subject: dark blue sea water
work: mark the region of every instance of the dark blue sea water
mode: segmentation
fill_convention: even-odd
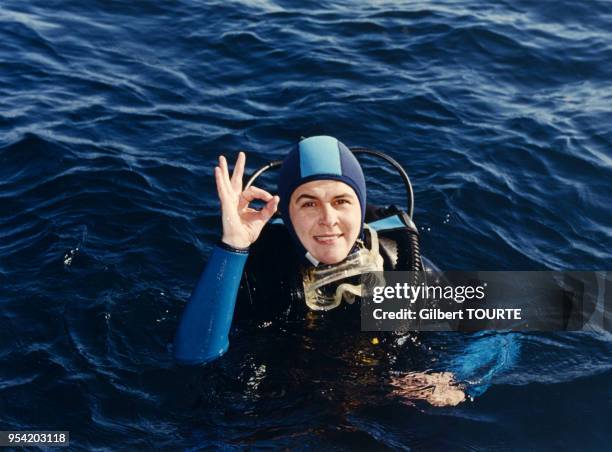
[[[416,336],[395,345],[392,357],[359,335],[274,325],[256,334],[234,336],[229,354],[211,367],[191,369],[174,366],[170,345],[179,317],[220,229],[212,171],[217,155],[246,150],[250,170],[283,156],[301,135],[330,134],[347,143],[383,150],[403,164],[413,181],[423,252],[442,269],[515,270],[612,268],[611,194],[612,160],[612,5],[608,0],[324,2],[314,1],[31,1],[3,0],[0,5],[0,430],[70,430],[72,445],[80,449],[204,449],[227,448],[475,450],[609,449],[612,400],[612,337],[606,331],[548,334]],[[466,370],[463,383],[473,399],[451,409],[391,398],[386,377],[392,372]],[[399,178],[376,162],[366,160],[370,200],[403,204],[404,197]]]

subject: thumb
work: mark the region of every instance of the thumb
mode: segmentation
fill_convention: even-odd
[[[265,206],[261,211],[261,218],[262,220],[267,222],[274,214],[277,210],[280,199],[278,196],[275,196],[267,202]]]

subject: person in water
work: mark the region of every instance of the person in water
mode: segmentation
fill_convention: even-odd
[[[339,140],[327,136],[315,136],[303,140],[284,158],[278,182],[278,197],[253,185],[243,190],[243,179],[246,157],[244,153],[239,154],[231,175],[225,158],[221,155],[214,173],[221,209],[223,232],[183,313],[174,342],[174,357],[181,364],[203,364],[214,360],[224,354],[229,346],[228,338],[239,292],[248,294],[238,305],[238,310],[248,309],[262,293],[269,295],[250,314],[269,314],[271,302],[279,307],[275,311],[285,313],[302,309],[328,310],[337,307],[342,297],[350,303],[361,291],[353,284],[343,284],[347,292],[336,291],[333,301],[305,299],[306,303],[297,303],[293,294],[307,292],[308,281],[316,280],[316,273],[320,268],[324,272],[347,271],[354,262],[370,271],[401,269],[402,251],[385,252],[382,246],[378,251],[378,233],[366,224],[366,185],[362,169],[354,154]],[[415,381],[431,381],[427,374],[412,374],[408,381],[396,378],[393,384],[406,392]],[[253,250],[258,239],[267,232],[272,235],[273,249]],[[400,225],[416,238],[416,226],[404,215],[402,224],[394,223],[390,229],[397,232]],[[264,254],[271,254],[277,269],[270,269],[256,259]],[[284,294],[273,289],[292,285],[286,281],[293,281],[295,286],[305,289]],[[450,398],[455,404],[463,400],[463,392],[452,389]],[[257,200],[265,204],[260,210],[251,208],[250,203]],[[273,229],[270,221],[278,210],[281,217]],[[246,263],[248,276],[242,275]],[[383,223],[390,224],[388,217]],[[449,376],[447,386],[451,388]]]
[[[205,363],[221,356],[229,346],[228,337],[241,278],[251,245],[257,241],[264,227],[279,208],[286,232],[292,237],[296,252],[306,266],[332,265],[340,263],[355,249],[357,239],[363,234],[366,202],[365,178],[357,160],[350,150],[335,138],[323,136],[302,140],[283,162],[278,185],[279,196],[274,196],[265,190],[252,186],[243,191],[243,179],[246,157],[244,153],[239,154],[233,173],[229,172],[227,161],[222,155],[215,170],[215,178],[221,209],[223,231],[221,241],[217,244],[184,312],[176,336],[174,353],[177,361],[189,364]],[[266,204],[258,211],[248,206],[257,199]]]

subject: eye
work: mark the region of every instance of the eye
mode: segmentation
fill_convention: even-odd
[[[316,206],[314,201],[305,201],[301,206],[303,208],[307,208]]]
[[[336,204],[339,205],[347,204],[351,204],[350,200],[349,200],[345,198],[341,198],[336,200]]]

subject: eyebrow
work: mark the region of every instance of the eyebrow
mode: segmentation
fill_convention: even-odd
[[[301,202],[299,201],[303,199],[314,200],[318,200],[319,198],[315,196],[307,194],[302,194],[293,202],[296,203]],[[350,193],[343,193],[332,198],[334,200],[341,198],[350,198],[352,197]]]

